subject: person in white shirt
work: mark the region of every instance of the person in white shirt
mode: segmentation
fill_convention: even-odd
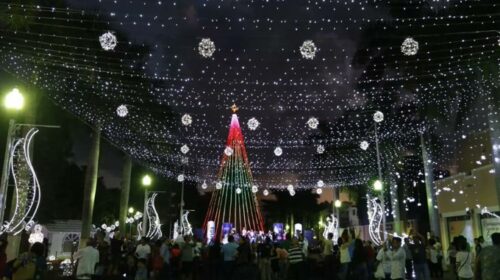
[[[397,237],[394,237],[392,241],[392,255],[390,256],[391,262],[391,279],[394,280],[401,280],[405,279],[405,266],[406,256],[405,251],[401,246],[401,242],[402,244],[401,238]]]
[[[151,247],[147,243],[145,238],[141,238],[141,243],[137,245],[135,252],[135,254],[138,259],[143,259],[148,260],[149,256],[151,253]]]
[[[379,261],[379,267],[380,265],[383,273],[383,275],[376,275],[375,277],[378,279],[386,279],[386,280],[391,278],[391,261],[392,253],[390,249],[388,248],[389,244],[385,243],[381,249],[379,251],[376,257],[377,261]],[[378,266],[377,268],[377,272],[379,270]]]
[[[472,269],[472,260],[473,256],[468,248],[466,239],[462,235],[456,239],[457,241],[457,247],[458,251],[456,254],[456,263],[457,273],[460,280],[469,280],[473,279],[474,275]]]
[[[93,275],[95,275],[95,268],[99,260],[99,251],[93,247],[93,242],[89,240],[86,247],[79,250],[75,253],[74,258],[78,260],[78,263],[76,275],[77,279],[92,279]]]

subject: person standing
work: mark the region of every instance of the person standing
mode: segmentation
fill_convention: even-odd
[[[149,244],[147,244],[147,242],[146,238],[142,238],[140,242],[141,243],[137,245],[135,252],[135,254],[138,259],[142,259],[149,260],[149,257],[151,253],[151,248]]]
[[[410,241],[409,238],[404,238],[404,243],[403,248],[405,252],[406,257],[405,264],[406,275],[406,279],[412,279],[413,272],[412,257],[411,251],[409,247],[410,243],[409,245]]]
[[[324,240],[322,256],[324,261],[324,276],[326,277],[330,277],[330,275],[333,275],[334,262],[333,249],[333,232],[332,234],[331,232],[327,234],[327,238],[328,239]]]
[[[181,246],[181,269],[182,279],[184,279],[188,280],[192,279],[193,273],[193,269],[194,251],[195,243],[193,243],[190,236],[186,235],[185,237],[184,235],[184,242]]]
[[[340,248],[340,262],[339,279],[343,280],[347,279],[348,274],[350,269],[351,257],[350,249],[354,236],[355,236],[353,232],[351,230],[351,237],[348,230],[344,230],[341,236],[342,240],[342,244]]]
[[[288,252],[289,269],[288,273],[289,279],[295,279],[300,280],[304,279],[303,275],[304,269],[304,257],[301,246],[300,245],[297,238],[293,237],[290,248]]]
[[[224,244],[221,249],[221,251],[223,258],[223,263],[224,279],[231,279],[232,277],[233,272],[237,255],[238,243],[237,245],[234,241],[234,236],[230,235],[228,237],[228,243]]]
[[[460,280],[472,280],[474,275],[472,269],[472,258],[473,258],[471,253],[468,249],[466,238],[462,236],[457,239],[457,247],[458,251],[456,254],[456,265],[457,269],[456,271],[458,276]]]
[[[86,245],[86,247],[81,249],[76,252],[74,256],[78,263],[76,274],[77,279],[91,279],[95,274],[95,270],[96,266],[99,261],[99,252],[94,246],[93,241],[89,240]]]
[[[405,264],[406,256],[405,251],[402,247],[401,245],[402,241],[400,237],[394,237],[392,240],[392,253],[390,259],[391,257],[391,279],[394,280],[404,280],[405,278]]]
[[[416,277],[417,280],[430,280],[430,272],[427,260],[426,246],[424,242],[425,239],[420,234],[416,233],[416,235],[412,237],[414,244],[411,245],[410,248],[413,260],[413,264]]]
[[[351,260],[351,269],[352,275],[355,279],[364,280],[368,280],[367,261],[367,255],[362,241],[358,238],[357,237],[354,241],[354,247],[353,254]]]
[[[486,247],[482,249],[480,255],[478,256],[475,268],[476,268],[476,279],[487,280],[495,280],[499,279],[500,275],[500,232],[496,232],[491,235],[493,245]]]
[[[166,238],[162,244],[161,243],[160,249],[160,253],[162,257],[163,263],[162,272],[161,270],[160,277],[162,279],[169,280],[170,278],[170,251],[170,241]]]
[[[391,278],[391,255],[392,253],[389,248],[389,243],[385,242],[382,247],[379,251],[376,257],[376,259],[379,263],[377,269],[376,267],[377,272],[375,274],[380,271],[381,271],[380,275],[375,275],[375,278],[381,280],[390,280]]]
[[[271,259],[270,261],[272,247],[271,240],[268,236],[263,243],[259,244],[258,247],[258,253],[259,257],[258,259],[260,274],[260,280],[271,280],[272,278],[271,265]]]

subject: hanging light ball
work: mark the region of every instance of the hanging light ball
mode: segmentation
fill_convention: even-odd
[[[289,191],[290,196],[295,196],[296,192],[294,190],[290,190],[292,191]]]
[[[236,188],[235,192],[236,190],[236,194],[241,194],[242,190],[239,186],[238,188]]]
[[[233,148],[232,148],[228,146],[227,146],[224,151],[225,155],[229,156],[233,155],[234,151]]]
[[[199,42],[198,47],[198,51],[201,56],[205,58],[209,58],[212,57],[212,56],[216,49],[215,50],[215,45],[213,41],[211,39],[207,38],[204,38]]]
[[[323,180],[318,180],[317,185],[319,188],[325,187],[323,186],[325,185]]]
[[[307,123],[309,127],[309,128],[313,129],[317,129],[319,124],[319,122],[317,118],[313,117],[311,117],[307,122]]]
[[[252,193],[257,193],[258,191],[258,186],[257,185],[253,185],[251,189]]]
[[[252,118],[248,120],[247,124],[250,130],[256,130],[260,124],[259,122],[256,118]]]
[[[360,148],[363,150],[367,150],[369,146],[369,143],[366,141],[361,141],[360,144]]]
[[[182,124],[186,126],[188,126],[192,124],[192,117],[188,114],[184,114],[181,119]]]
[[[201,188],[205,190],[206,188],[207,190],[208,186],[206,182],[204,181],[202,185],[201,184]]]
[[[275,156],[279,156],[278,157],[282,155],[283,151],[281,147],[276,147],[274,150],[274,151]]]
[[[378,123],[382,122],[384,119],[384,114],[380,111],[376,111],[373,116],[373,120]]]
[[[223,186],[221,182],[217,182],[216,185],[216,189],[218,190],[222,189],[222,185]]]
[[[316,150],[318,154],[323,154],[325,152],[325,148],[324,145],[318,145]]]
[[[266,188],[263,192],[264,197],[265,196],[268,196],[269,194],[269,192]]]
[[[321,188],[317,188],[316,190],[316,194],[321,195],[323,191],[323,189]]]
[[[417,54],[419,48],[419,44],[417,41],[410,37],[407,37],[403,42],[401,46],[401,51],[404,55],[408,56],[412,56]]]
[[[287,187],[288,192],[289,191],[293,191],[294,190],[294,186],[291,184],[290,183]]]
[[[185,176],[182,174],[181,174],[177,176],[177,181],[179,182],[183,182],[185,180]]]
[[[126,105],[119,105],[116,110],[116,114],[120,117],[126,117],[128,114],[128,109]]]
[[[182,150],[180,151],[184,154],[187,154],[190,150],[188,146],[187,145],[183,145],[180,150]]]
[[[109,51],[114,50],[114,49],[117,45],[117,39],[115,35],[112,32],[108,31],[99,36],[99,42],[101,46],[105,51]]]
[[[314,59],[315,56],[318,50],[313,41],[311,40],[305,40],[299,49],[301,54],[303,58],[311,60]]]

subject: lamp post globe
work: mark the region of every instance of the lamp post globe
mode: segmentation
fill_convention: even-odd
[[[376,180],[373,185],[374,190],[377,191],[381,191],[383,188],[383,184],[381,180]]]
[[[14,88],[5,96],[4,101],[4,106],[8,109],[17,110],[21,110],[24,106],[24,97],[21,93],[17,88]]]
[[[148,175],[144,175],[142,179],[142,185],[148,187],[146,186],[150,186],[152,183],[152,178]]]

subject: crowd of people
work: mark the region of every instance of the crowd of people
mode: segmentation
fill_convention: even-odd
[[[411,232],[407,238],[393,236],[378,247],[369,241],[362,241],[353,230],[345,230],[337,241],[333,241],[333,234],[328,234],[327,238],[308,240],[298,233],[296,237],[288,236],[281,240],[274,240],[269,236],[258,242],[252,242],[245,236],[229,235],[223,244],[216,239],[207,244],[190,236],[181,236],[174,240],[165,239],[153,241],[143,238],[138,242],[121,236],[117,231],[111,239],[99,236],[89,241],[73,255],[74,270],[68,277],[73,279],[176,280],[217,280],[221,279],[254,280],[295,280],[317,279],[366,280],[379,279],[383,280],[416,279],[429,280],[443,278],[443,263],[444,257],[441,246],[434,238],[426,238],[419,234]],[[462,236],[455,237],[447,252],[452,278],[487,280],[500,279],[500,233],[493,233],[491,237],[493,246],[484,246],[483,238],[478,238],[474,247],[469,245],[466,238]],[[41,243],[34,243],[30,250],[9,263],[5,263],[5,243],[0,243],[0,272],[4,279],[54,279],[47,276],[47,266],[45,248]]]

